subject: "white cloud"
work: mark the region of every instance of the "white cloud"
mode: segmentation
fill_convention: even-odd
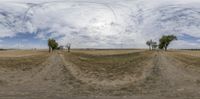
[[[122,47],[135,47],[137,48],[146,47],[145,41],[151,39],[158,40],[161,35],[167,34],[171,34],[180,35],[184,33],[194,37],[200,38],[200,32],[199,34],[200,24],[200,13],[199,15],[200,7],[199,8],[200,0],[131,0],[133,1],[127,0],[83,0],[79,1],[61,0],[63,1],[45,0],[0,0],[1,4],[0,9],[0,38],[7,37],[12,37],[16,35],[21,32],[26,33],[35,33],[37,36],[37,38],[46,39],[50,37],[54,38],[58,38],[59,43],[64,45],[70,41],[74,47]],[[170,46],[173,47],[193,47],[198,42],[191,43],[187,41],[177,41]]]
[[[181,40],[177,41],[172,42],[171,46],[170,44],[170,48],[174,48],[187,49],[188,47],[191,48],[200,48],[200,47],[198,42],[194,43]]]

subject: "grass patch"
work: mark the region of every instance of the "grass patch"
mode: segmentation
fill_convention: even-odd
[[[117,49],[110,49],[102,50],[96,49],[98,50],[72,50],[72,52],[80,53],[94,55],[100,55],[98,56],[103,55],[113,55],[126,54],[136,52],[143,51],[141,50],[127,49],[121,49],[115,50]]]
[[[173,56],[177,59],[183,62],[184,63],[189,64],[186,66],[193,66],[200,67],[200,58],[198,57],[196,57],[184,54],[178,53],[171,53],[172,55]]]
[[[95,77],[102,78],[115,79],[115,77],[124,77],[124,75],[134,74],[138,74],[138,77],[141,73],[144,66],[145,68],[145,63],[143,63],[149,59],[152,52],[146,51],[148,52],[139,52],[123,54],[109,55],[99,55],[89,54],[77,52],[67,53],[65,54],[66,60],[74,64],[84,72],[90,74]]]
[[[0,58],[0,67],[1,67],[13,70],[19,69],[25,71],[25,70],[29,70],[33,67],[34,67],[38,66],[46,60],[49,55],[47,54],[42,54],[38,55],[31,56],[21,57],[4,57]]]

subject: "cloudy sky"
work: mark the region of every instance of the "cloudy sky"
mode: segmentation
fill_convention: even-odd
[[[55,38],[61,46],[71,42],[73,48],[146,48],[145,42],[150,39],[157,41],[162,35],[173,34],[177,36],[178,40],[173,42],[170,46],[170,48],[200,48],[200,0],[0,0],[0,48],[47,48],[47,38]]]

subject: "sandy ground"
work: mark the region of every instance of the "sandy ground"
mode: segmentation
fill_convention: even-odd
[[[152,53],[151,57],[148,62],[147,66],[144,70],[143,74],[139,77],[134,77],[134,80],[130,79],[122,79],[118,80],[116,79],[111,82],[107,81],[99,82],[95,78],[87,77],[75,66],[71,63],[67,61],[63,56],[62,52],[58,53],[54,53],[48,57],[45,61],[38,66],[25,71],[19,70],[12,70],[5,68],[0,68],[0,98],[3,99],[116,99],[170,99],[199,99],[200,95],[200,81],[199,72],[194,72],[184,68],[185,63],[182,61],[177,59],[171,55],[164,52],[160,52],[156,51]]]

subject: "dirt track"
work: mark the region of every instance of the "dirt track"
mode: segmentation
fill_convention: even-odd
[[[100,96],[104,98],[103,96],[128,96],[125,98],[146,99],[167,99],[170,97],[176,99],[178,98],[183,99],[189,99],[187,98],[198,99],[200,96],[200,78],[198,72],[192,72],[187,70],[183,68],[184,63],[167,54],[164,52],[154,52],[148,66],[145,70],[145,72],[141,79],[131,80],[123,79],[115,82],[109,83],[109,81],[106,81],[98,83],[96,79],[89,78],[82,76],[81,71],[78,71],[77,68],[70,63],[65,60],[61,53],[55,53],[50,56],[46,61],[39,66],[27,71],[13,70],[8,70],[5,68],[1,68],[0,73],[0,98],[5,99],[23,99],[54,99],[61,98],[66,99],[66,97],[82,96],[87,99],[87,97]],[[118,86],[112,83],[118,83],[122,85]]]
[[[168,85],[164,85],[170,87],[166,89],[169,89],[169,94],[177,96],[183,96],[188,97],[197,96],[197,98],[200,94],[200,87],[198,83],[197,82],[200,78],[198,73],[194,73],[187,71],[183,68],[182,68],[184,64],[181,62],[177,60],[172,57],[171,57],[165,53],[159,52],[158,57],[157,55],[158,61],[157,65],[159,65],[160,72],[160,76],[162,76],[162,80],[168,83],[166,84]]]

